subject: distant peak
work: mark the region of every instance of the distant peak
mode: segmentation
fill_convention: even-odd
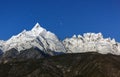
[[[38,27],[40,27],[40,24],[37,22],[35,26]]]
[[[37,24],[31,29],[34,30],[32,29],[37,29],[41,27],[39,23],[35,23]]]
[[[35,23],[37,24],[32,28],[31,32],[36,36],[40,35],[38,34],[43,34],[47,32],[47,30],[45,28],[41,27],[39,23]]]
[[[45,29],[42,27],[41,27],[39,23],[35,23],[37,24],[32,28],[32,32],[33,31],[37,32],[35,31],[42,32],[43,30],[47,30]]]
[[[84,33],[83,36],[85,38],[97,38],[95,39],[99,38],[103,38],[103,37],[102,33],[98,32],[100,33]]]
[[[73,38],[76,38],[78,36],[74,35],[73,34]]]

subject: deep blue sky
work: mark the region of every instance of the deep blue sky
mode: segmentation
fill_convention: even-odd
[[[114,38],[118,41],[120,41],[120,1],[118,0],[0,0],[0,39],[6,40],[10,38],[13,35],[15,35],[22,31],[24,29],[30,30],[37,22],[41,24],[41,26],[45,28],[50,31],[54,32],[60,39],[62,39],[66,37],[70,37],[74,34],[82,34],[88,32],[102,32],[104,36],[105,37],[109,37]]]

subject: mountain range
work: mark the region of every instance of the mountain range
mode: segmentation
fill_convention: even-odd
[[[85,33],[82,35],[74,35],[70,38],[66,38],[63,40],[59,40],[59,38],[53,33],[49,31],[48,31],[42,27],[41,27],[38,22],[31,30],[27,31],[28,30],[23,30],[22,32],[17,35],[12,36],[11,38],[5,41],[4,40],[0,40],[0,77],[120,77],[120,43],[115,41],[115,39],[108,38],[104,38],[102,34],[103,33]]]
[[[20,33],[17,35],[12,36],[11,38],[5,41],[4,40],[0,40],[0,55],[1,61],[4,60],[8,60],[12,58],[18,58],[22,59],[22,58],[26,59],[35,58],[41,58],[47,56],[53,56],[61,54],[71,53],[75,53],[92,52],[97,52],[103,54],[109,54],[120,55],[120,43],[115,41],[115,39],[108,38],[104,38],[102,34],[100,33],[85,33],[82,35],[72,35],[74,36],[70,38],[66,38],[63,40],[59,40],[57,36],[53,33],[49,31],[48,31],[39,25],[39,23],[37,23],[32,29],[28,31],[24,30]]]

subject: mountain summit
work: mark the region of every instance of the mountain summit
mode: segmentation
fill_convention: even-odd
[[[38,36],[38,34],[42,33],[43,32],[47,32],[46,29],[42,28],[38,22],[32,29],[31,31],[34,32],[32,33]]]

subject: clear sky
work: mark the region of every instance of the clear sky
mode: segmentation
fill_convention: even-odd
[[[0,38],[1,40],[5,40],[9,39],[12,35],[15,35],[19,33],[24,29],[30,30],[37,22],[41,24],[41,26],[52,32],[53,32],[61,39],[65,38],[66,37],[70,37],[74,34],[82,34],[88,32],[95,32],[95,33],[99,32],[103,33],[104,37],[109,37],[114,38],[118,41],[120,41],[120,1],[118,0],[0,0]]]

